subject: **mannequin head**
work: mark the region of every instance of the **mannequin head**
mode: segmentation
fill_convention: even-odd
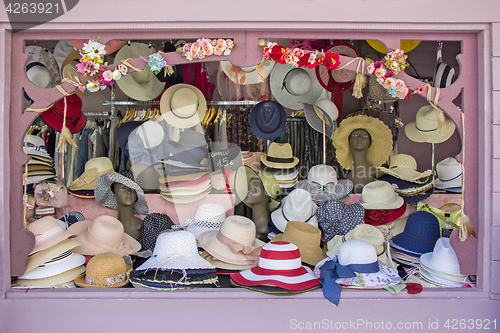
[[[110,186],[112,190],[115,195],[118,207],[125,206],[133,206],[138,199],[137,193],[134,189],[130,188],[123,184],[119,183],[114,183]]]
[[[266,194],[262,180],[258,177],[252,177],[249,182],[248,193],[244,200],[245,203],[251,205],[266,204],[270,201],[270,197]]]
[[[365,129],[359,128],[351,132],[350,136],[349,137],[349,145],[351,149],[351,151],[360,150],[366,150],[370,147],[371,143],[371,137],[369,133]]]

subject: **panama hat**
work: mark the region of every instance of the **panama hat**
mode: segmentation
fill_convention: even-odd
[[[437,143],[441,143],[449,139],[453,134],[455,130],[455,125],[453,121],[445,118],[443,112],[431,105],[427,105],[422,107],[417,111],[415,121],[409,123],[404,127],[406,136],[412,141],[417,142]]]
[[[262,183],[267,195],[270,197],[270,201],[268,205],[268,208],[270,212],[274,211],[280,204],[280,200],[278,196],[281,191],[279,183],[273,175],[267,172],[261,172],[257,173],[251,168],[243,164],[236,172],[234,189],[235,188],[237,198],[241,201],[245,202],[245,199],[248,193],[249,185],[252,178],[258,178]],[[245,204],[244,204],[251,208],[251,204]]]
[[[284,130],[286,125],[286,113],[282,105],[276,101],[266,100],[258,103],[253,107],[250,113],[250,127],[255,136],[263,140],[273,140],[280,136]]]
[[[45,278],[29,280],[25,279],[17,279],[13,285],[27,288],[38,288],[36,287],[44,288],[51,287],[63,284],[68,282],[72,282],[75,278],[82,274],[86,269],[86,265],[81,265],[74,268],[63,272],[59,274]]]
[[[435,187],[439,189],[443,189],[447,190],[456,191],[457,187],[461,191],[463,176],[462,170],[462,166],[455,158],[449,157],[436,164],[436,172],[438,177],[435,181]]]
[[[199,243],[202,248],[216,258],[227,263],[239,265],[255,265],[260,249],[265,243],[256,238],[256,228],[253,221],[243,216],[231,215],[221,225],[219,230],[208,231],[203,233],[199,236]]]
[[[82,111],[82,106],[83,104],[81,98],[76,94],[70,94],[72,95],[66,96],[54,103],[52,107],[41,113],[41,117],[46,124],[57,131],[61,131],[65,125],[72,134],[82,130],[86,123],[86,117]]]
[[[362,194],[362,206],[366,209],[396,209],[401,207],[404,203],[404,199],[397,194],[396,193],[393,186],[389,183],[385,181],[374,181],[367,184],[363,187]]]
[[[220,65],[222,69],[229,79],[238,85],[239,84],[243,85],[254,84],[262,82],[268,77],[272,70],[274,66],[275,62],[270,60],[263,59],[258,65],[254,66],[239,67],[232,64],[228,61],[221,61]]]
[[[56,257],[77,246],[82,244],[73,239],[69,238],[61,241],[45,249],[30,255],[27,259],[25,266],[25,274]]]
[[[26,142],[26,150],[25,152],[27,155],[40,157],[44,160],[48,162],[52,162],[50,165],[51,167],[53,162],[53,160],[51,157],[47,152],[44,140],[40,137],[35,135],[26,135],[25,144]],[[24,150],[24,146],[23,144],[23,148]]]
[[[118,254],[121,256],[134,253],[140,250],[141,246],[136,240],[124,232],[123,224],[117,219],[108,215],[102,215],[97,217],[92,221],[83,221],[77,222],[68,227],[68,232],[76,234],[75,240],[79,241],[82,245],[74,248],[73,252],[85,255],[96,255],[100,253],[110,252]]]
[[[77,277],[74,282],[76,286],[86,288],[118,288],[126,285],[129,281],[129,273],[131,272],[132,268],[127,267],[123,258],[117,254],[111,253],[100,253],[90,259],[87,265],[86,272]]]
[[[313,266],[326,257],[325,253],[321,247],[321,232],[318,228],[311,224],[305,223],[298,221],[289,221],[287,224],[284,232],[276,235],[272,238],[272,242],[281,241],[289,242],[296,245],[299,248],[302,262]]]
[[[307,123],[315,130],[319,132],[324,134],[330,138],[333,133],[334,129],[333,122],[329,115],[319,106],[307,103],[303,103]],[[323,125],[325,129],[323,130]]]
[[[337,235],[345,235],[356,226],[363,223],[364,215],[364,207],[360,204],[354,204],[348,205],[336,199],[332,199],[332,200],[322,203],[318,208],[316,212],[316,216],[320,230],[322,231],[322,242],[327,242]]]
[[[108,208],[116,210],[118,209],[117,199],[113,189],[110,187],[115,183],[119,183],[124,185],[129,188],[134,190],[137,196],[137,200],[134,204],[134,214],[148,215],[148,207],[144,193],[140,185],[140,179],[135,174],[128,172],[121,174],[112,172],[114,173],[107,173],[100,175],[95,184],[95,191],[94,189],[95,200],[101,205]]]
[[[419,256],[425,253],[433,251],[436,242],[440,237],[441,233],[438,220],[433,214],[423,211],[418,211],[409,215],[403,232],[395,236],[390,242],[391,246],[393,246],[397,249],[413,255]]]
[[[376,166],[380,166],[386,162],[392,151],[393,145],[391,130],[380,120],[376,118],[363,115],[356,115],[358,116],[349,117],[340,122],[339,126],[334,132],[332,138],[332,142],[336,149],[337,160],[343,168],[349,170],[353,168],[353,159],[349,141],[350,134],[357,129],[364,129],[370,134],[371,140],[371,144],[367,151],[366,159],[369,165]]]
[[[272,142],[269,147],[267,154],[261,154],[261,160],[262,164],[267,167],[279,169],[289,169],[295,167],[299,163],[299,159],[293,155],[292,146],[288,143],[284,143]]]
[[[293,110],[298,110],[303,108],[303,103],[309,103],[313,104],[320,96],[323,90],[322,85],[318,82],[314,69],[306,68],[298,68],[292,65],[276,63],[270,75],[270,87],[273,97],[282,105]]]
[[[383,174],[388,174],[400,179],[420,184],[427,182],[428,178],[431,176],[432,172],[430,169],[423,172],[417,172],[417,163],[415,159],[410,155],[406,154],[396,154],[390,158],[389,168],[383,167],[377,167],[378,171]]]
[[[177,84],[168,88],[163,94],[160,101],[160,109],[163,119],[172,126],[180,128],[188,128],[200,124],[207,110],[207,105],[205,97],[198,87],[186,84]]]
[[[207,231],[218,230],[226,218],[226,212],[223,206],[215,203],[204,203],[198,207],[194,218],[187,218],[182,225],[186,227],[186,230],[194,234],[197,240],[202,233]]]
[[[347,179],[337,179],[337,172],[332,166],[324,164],[319,164],[312,167],[309,171],[307,180],[300,181],[295,188],[301,188],[311,193],[313,201],[317,203],[320,203],[328,201],[332,199],[343,200],[347,198],[351,193],[354,186],[352,181]]]
[[[63,253],[53,258],[39,266],[19,277],[19,279],[24,279],[29,280],[46,278],[52,276],[53,276],[85,264],[86,259],[83,255],[75,253],[71,250],[68,250]]]
[[[56,60],[51,52],[39,46],[31,45],[25,47],[25,53],[28,57],[26,73],[31,82],[41,88],[51,88],[60,83],[60,72]]]
[[[114,168],[110,159],[106,157],[99,157],[97,158],[91,159],[85,163],[85,170],[82,175],[73,181],[68,188],[68,190],[73,191],[89,190],[94,191],[95,186],[96,182],[100,175],[108,173],[114,172]]]
[[[130,73],[116,81],[116,85],[120,88],[125,95],[136,100],[143,101],[149,101],[154,99],[160,95],[165,87],[165,83],[159,81],[152,71],[146,70]],[[123,46],[117,53],[114,60],[115,63],[120,63],[128,59],[140,58],[140,56],[145,57],[157,52],[154,48],[142,43],[130,43]]]
[[[59,223],[58,220],[51,216],[46,216],[27,224],[27,230],[33,233],[35,237],[35,244],[33,248],[29,253],[32,254],[37,252],[48,248],[62,241],[71,237],[76,236],[75,232],[64,230]]]
[[[320,283],[313,273],[311,269],[301,264],[301,254],[299,248],[294,244],[284,241],[273,241],[263,246],[259,257],[258,266],[241,272],[232,273],[230,276],[232,282],[234,281],[237,286],[247,287],[266,286],[272,286],[291,291],[308,291],[315,287],[320,288]]]
[[[295,221],[304,222],[312,225],[318,228],[318,222],[315,215],[317,208],[316,204],[313,201],[310,193],[302,189],[295,189],[288,194],[282,201],[280,207],[273,211],[270,217],[275,228],[282,232],[284,232],[289,221]]]

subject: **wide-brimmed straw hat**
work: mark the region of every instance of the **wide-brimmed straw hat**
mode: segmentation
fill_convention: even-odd
[[[431,105],[427,105],[422,107],[417,111],[415,121],[409,123],[404,127],[406,136],[412,141],[416,142],[437,143],[441,143],[446,141],[453,135],[456,126],[452,120],[445,118],[444,112]]]
[[[124,259],[119,255],[112,253],[102,253],[96,255],[90,259],[87,265],[86,272],[77,277],[74,282],[78,287],[89,288],[118,288],[126,285],[129,281],[129,274],[132,270],[132,268],[126,266]]]
[[[436,188],[451,191],[457,192],[461,192],[463,177],[462,166],[455,158],[449,157],[436,164],[436,169],[437,179],[435,179],[434,184]]]
[[[71,237],[76,236],[75,232],[64,230],[59,223],[58,220],[51,216],[45,216],[28,224],[26,229],[33,233],[35,237],[35,244],[33,248],[30,252],[30,254],[46,249],[62,241]]]
[[[78,71],[76,66],[79,62],[79,60],[82,56],[80,55],[79,51],[76,50],[70,45],[72,49],[67,52],[60,66],[61,76],[64,79],[72,79],[81,75]],[[78,89],[75,89],[75,94],[81,97],[85,97],[91,94],[88,90],[83,92]],[[60,43],[55,46],[57,47]],[[59,51],[62,52],[62,49]]]
[[[161,82],[152,71],[146,70],[130,73],[116,81],[117,86],[121,89],[124,94],[133,99],[143,101],[149,101],[154,99],[161,94],[165,86],[165,82]],[[125,60],[130,59],[139,58],[140,56],[145,57],[157,52],[154,48],[142,43],[131,43],[123,46],[117,53],[114,60],[115,63],[119,63]]]
[[[117,219],[111,216],[106,215],[102,215],[91,221],[82,221],[74,223],[68,228],[68,232],[76,234],[75,240],[79,241],[82,245],[74,248],[73,252],[85,255],[96,255],[100,253],[110,252],[115,253],[121,256],[134,253],[141,249],[140,243],[124,232],[123,224]]]
[[[274,211],[278,207],[280,203],[279,195],[281,191],[279,183],[273,175],[267,172],[261,172],[257,173],[251,168],[243,164],[236,172],[234,189],[235,188],[237,198],[241,201],[244,202],[248,192],[250,182],[255,177],[259,179],[262,183],[267,195],[270,197],[270,201],[268,205],[268,208],[270,212]],[[250,207],[251,207],[251,204],[244,203]]]
[[[218,230],[226,219],[226,212],[223,206],[215,203],[204,203],[198,207],[194,218],[187,218],[182,225],[186,226],[186,230],[194,234],[197,240],[202,233],[207,231]]]
[[[417,172],[417,163],[415,159],[410,155],[404,154],[396,154],[390,158],[389,168],[383,167],[378,167],[378,172],[384,174],[388,174],[400,179],[407,181],[413,182],[419,184],[425,183],[432,174],[432,170],[427,170],[423,172]]]
[[[438,220],[433,214],[423,211],[418,211],[409,215],[406,222],[405,227],[403,232],[397,235],[391,240],[390,244],[398,249],[415,256],[419,256],[425,253],[433,251],[436,242],[440,237],[441,233]]]
[[[203,233],[199,236],[199,242],[200,246],[217,259],[231,264],[242,265],[252,265],[256,263],[260,249],[265,243],[256,238],[256,228],[254,222],[246,217],[233,215],[227,218],[222,224],[219,230],[210,231]]]
[[[322,85],[317,81],[315,70],[308,68],[298,68],[292,65],[276,63],[270,75],[270,86],[273,97],[282,105],[293,110],[298,110],[303,108],[303,103],[309,103],[313,104],[320,96],[323,90]]]
[[[81,99],[77,94],[72,94],[66,97],[66,96],[54,103],[52,107],[40,114],[45,123],[52,128],[58,131],[62,130],[64,126],[72,133],[76,133],[83,129],[86,123],[86,117],[82,111],[82,106],[83,104]]]
[[[304,180],[297,183],[296,189],[301,188],[307,190],[311,195],[314,202],[319,203],[328,201],[332,199],[343,200],[347,198],[351,193],[354,186],[352,181],[347,179],[338,179],[336,170],[332,166],[324,164],[320,164],[312,167],[309,171],[307,180]]]
[[[112,188],[112,184],[117,183],[122,184],[136,192],[137,198],[136,202],[134,204],[134,214],[148,215],[148,207],[144,193],[140,185],[140,179],[132,173],[128,172],[126,174],[112,173],[107,173],[103,174],[97,179],[94,192],[95,200],[101,205],[108,208],[116,210],[118,209],[118,205],[115,193]]]
[[[307,291],[314,287],[319,287],[320,283],[309,268],[301,265],[301,254],[299,248],[295,245],[291,243],[283,241],[273,241],[264,245],[261,251],[258,263],[258,266],[241,272],[233,273],[230,276],[232,281],[236,282],[238,286],[246,287],[267,286],[272,286],[291,291]]]
[[[30,255],[27,259],[25,266],[25,274],[35,269],[39,266],[64,253],[71,249],[82,244],[73,239],[69,238],[70,239],[65,239],[45,249]]]
[[[289,169],[295,167],[299,163],[299,159],[293,155],[292,146],[288,143],[284,143],[272,142],[269,147],[267,154],[261,154],[261,160],[262,164],[267,167],[279,169]]]
[[[284,232],[273,237],[272,241],[282,241],[289,242],[296,245],[300,251],[302,262],[313,266],[326,257],[325,253],[321,247],[321,231],[316,227],[310,224],[297,221],[289,221],[287,224]]]
[[[289,221],[295,221],[304,222],[312,225],[318,228],[318,222],[315,214],[317,209],[317,205],[313,201],[310,193],[302,189],[295,189],[288,194],[281,202],[281,206],[271,213],[271,219],[275,228],[282,232],[284,232]]]
[[[376,166],[380,166],[386,162],[392,151],[393,146],[392,135],[391,131],[383,122],[376,118],[363,115],[358,115],[353,117],[349,117],[340,122],[339,126],[334,132],[332,138],[332,142],[336,149],[336,156],[338,161],[344,169],[353,169],[353,158],[349,142],[349,138],[352,132],[357,129],[365,129],[370,135],[371,139],[371,143],[367,151],[366,160],[369,165]]]
[[[95,185],[97,180],[102,174],[114,172],[113,165],[111,161],[108,157],[99,157],[92,159],[88,160],[85,164],[85,170],[82,175],[73,181],[68,188],[69,190],[74,191],[89,190],[94,191]]]
[[[83,255],[75,253],[71,250],[67,250],[67,251],[53,258],[39,266],[19,277],[19,279],[25,279],[29,280],[46,278],[52,276],[53,276],[77,267],[81,265],[85,264],[86,259]]]
[[[86,270],[86,266],[83,264],[72,269],[68,270],[56,275],[51,276],[46,278],[29,280],[27,279],[17,279],[13,286],[17,286],[29,288],[38,288],[36,287],[45,288],[60,285],[66,283],[71,282]]]
[[[401,207],[404,203],[404,199],[397,194],[396,193],[393,186],[389,183],[385,181],[374,181],[367,184],[363,187],[362,194],[362,204],[365,209],[396,209]]]
[[[205,97],[201,91],[197,87],[186,84],[177,84],[168,88],[163,94],[160,101],[160,110],[165,121],[175,127],[182,128],[188,128],[200,124],[207,110],[207,105]]]
[[[253,108],[250,113],[250,127],[255,136],[263,140],[274,140],[282,134],[285,128],[287,116],[283,106],[278,102],[270,100],[258,102]]]
[[[233,65],[230,61],[220,61],[220,66],[229,79],[239,86],[239,84],[243,85],[254,84],[264,82],[271,72],[274,66],[275,62],[270,60],[263,59],[258,65],[252,66],[241,67]]]

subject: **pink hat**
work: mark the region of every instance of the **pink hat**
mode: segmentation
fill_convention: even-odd
[[[30,254],[46,249],[68,238],[77,234],[71,231],[66,231],[62,228],[57,219],[51,216],[47,216],[28,224],[27,229],[32,232],[35,236],[35,245]]]
[[[75,240],[79,241],[82,245],[73,248],[73,252],[85,255],[96,255],[102,253],[109,252],[117,254],[121,256],[134,253],[141,249],[140,243],[124,232],[124,228],[121,222],[112,216],[105,215],[97,217],[94,221],[82,221],[72,224],[67,231],[77,234]]]

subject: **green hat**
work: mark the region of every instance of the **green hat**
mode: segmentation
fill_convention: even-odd
[[[276,178],[271,174],[267,172],[261,172],[257,173],[251,168],[246,165],[243,165],[237,170],[234,183],[234,187],[236,192],[237,197],[239,200],[244,202],[245,197],[247,196],[249,184],[253,177],[258,177],[261,181],[265,190],[267,195],[270,197],[270,201],[268,204],[269,213],[273,211],[278,207],[280,203],[280,199],[278,197],[281,191],[279,184]],[[244,203],[248,206],[251,207],[251,204]]]

